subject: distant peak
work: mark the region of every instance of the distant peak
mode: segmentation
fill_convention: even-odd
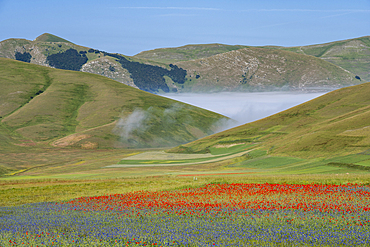
[[[45,42],[63,42],[72,43],[69,41],[54,35],[47,33],[45,33],[37,37],[34,41]]]

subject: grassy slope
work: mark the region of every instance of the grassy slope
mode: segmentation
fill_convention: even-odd
[[[145,59],[162,63],[175,63],[181,61],[185,61],[203,58],[205,58],[222,53],[234,50],[245,48],[246,46],[237,45],[233,46],[234,45],[212,44],[201,44],[199,45],[188,45],[180,47],[172,48],[163,48],[146,51],[140,53],[134,56],[134,58],[138,58]]]
[[[47,33],[45,33],[41,35],[36,38],[35,41],[42,42],[61,42],[72,43],[69,41],[54,35]]]
[[[351,72],[356,75],[360,76],[363,81],[370,81],[370,74],[369,70],[370,66],[370,36],[363,37],[352,39],[321,44],[307,46],[284,48],[280,49],[288,50],[302,54],[311,55],[322,59],[329,62],[337,65]]]
[[[7,59],[0,58],[1,67],[0,76],[2,81],[0,94],[1,104],[0,108],[2,139],[6,139],[0,147],[5,148],[5,143],[16,143],[20,145],[28,145],[40,143],[53,143],[57,146],[94,147],[108,148],[116,145],[131,146],[152,145],[156,147],[161,146],[170,146],[176,143],[186,142],[211,133],[214,125],[222,116],[208,111],[141,91],[101,76],[87,73],[58,70]],[[118,120],[127,116],[138,108],[144,111],[149,109],[150,114],[145,131],[133,132],[132,137],[136,143],[125,140],[120,141],[113,131]],[[69,135],[69,138],[59,139]]]
[[[370,116],[370,83],[367,83],[337,90],[305,103],[269,117],[216,134],[179,147],[171,150],[177,152],[200,152],[221,143],[258,143],[260,148],[268,152],[269,155],[292,156],[303,158],[332,157],[340,156],[363,152],[370,149],[370,126],[369,122]]]
[[[272,90],[278,88],[292,88],[329,87],[340,87],[351,84],[360,83],[360,81],[354,79],[355,76],[339,67],[314,57],[276,49],[256,48],[244,48],[196,60],[186,61],[175,63],[180,67],[186,69],[188,73],[188,80],[185,84],[185,90],[192,91],[222,91],[257,90],[261,91],[266,90]]]

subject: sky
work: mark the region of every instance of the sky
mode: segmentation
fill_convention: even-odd
[[[38,36],[47,32],[66,39],[76,44],[109,52],[120,53],[126,55],[134,55],[142,51],[167,47],[176,47],[189,44],[200,44],[215,43],[260,46],[264,45],[297,46],[315,44],[347,39],[370,35],[370,0],[312,0],[308,1],[286,0],[273,1],[261,0],[189,0],[185,1],[167,0],[109,0],[105,1],[89,0],[65,0],[61,1],[49,0],[0,0],[0,40],[11,38],[24,38],[32,41]]]

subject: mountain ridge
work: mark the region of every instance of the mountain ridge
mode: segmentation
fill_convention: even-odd
[[[316,57],[311,54],[309,60],[306,55],[299,52],[300,48],[289,48],[268,46],[264,47],[256,47],[237,45],[209,44],[203,45],[190,45],[174,48],[162,48],[143,52],[131,57],[115,53],[109,53],[91,48],[76,45],[67,40],[63,39],[51,34],[46,33],[39,36],[33,41],[21,39],[10,39],[0,42],[0,56],[50,67],[88,72],[102,75],[128,85],[153,93],[182,92],[252,91],[291,90],[310,90],[305,84],[316,87],[328,87],[335,88],[363,83],[367,76],[366,68],[368,61],[368,57],[366,47],[363,61],[356,67],[355,61],[343,64],[344,58],[340,61],[334,62],[328,58]],[[280,70],[284,69],[274,59],[278,50],[289,63],[294,65],[294,59],[306,61],[283,75]],[[254,70],[246,67],[253,64],[252,60],[256,60],[257,65],[265,68],[259,70],[257,75]],[[252,59],[250,55],[242,54],[244,50],[254,51]],[[315,67],[315,73],[303,72]],[[222,71],[226,68],[221,66],[227,64],[227,74]],[[205,65],[212,60],[211,67]],[[311,77],[309,84],[306,77]],[[312,50],[314,48],[307,48],[307,52]],[[292,52],[298,55],[288,54]],[[358,39],[367,39],[363,37]]]

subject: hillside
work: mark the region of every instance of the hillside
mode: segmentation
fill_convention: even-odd
[[[339,67],[314,57],[305,55],[299,55],[293,52],[260,48],[245,48],[220,54],[207,58],[176,63],[180,67],[186,70],[190,79],[184,86],[184,90],[199,91],[260,91],[309,89],[341,87],[345,85],[357,83],[361,81],[355,79],[355,76]]]
[[[67,70],[82,71],[101,75],[118,81],[124,84],[138,88],[142,90],[155,93],[160,92],[171,92],[166,82],[166,78],[170,78],[170,81],[182,84],[185,79],[186,72],[179,68],[161,64],[151,61],[145,62],[144,60],[131,58],[120,54],[112,54],[94,49],[76,45],[66,40],[50,34],[43,34],[32,41],[21,39],[10,39],[0,42],[0,57],[15,59],[21,61],[44,66]]]
[[[279,47],[249,47],[237,45],[233,46],[219,44],[197,45],[191,45],[175,48],[166,48],[143,52],[132,57],[102,51],[77,45],[51,34],[43,34],[32,41],[21,39],[10,39],[0,42],[0,57],[9,58],[35,64],[67,70],[82,71],[101,75],[128,85],[151,93],[239,91],[300,90],[320,89],[324,87],[334,88],[362,83],[362,77],[366,78],[364,68],[367,64],[359,66],[355,63],[351,63],[356,69],[352,70],[339,67],[322,59],[297,53],[301,49],[295,48],[285,48],[296,53],[283,50]],[[366,61],[368,55],[360,52]]]
[[[255,144],[258,149],[263,150],[269,155],[282,156],[291,156],[304,158],[332,157],[345,155],[363,153],[368,154],[370,150],[370,83],[365,83],[360,85],[339,89],[300,105],[266,118],[250,123],[219,133],[215,134],[185,145],[172,149],[171,152],[208,152],[213,147],[220,145],[227,145],[244,143],[249,144]]]
[[[37,42],[61,42],[72,43],[69,41],[54,35],[47,33],[45,33],[39,36],[34,40]]]
[[[0,151],[17,147],[36,146],[72,147],[87,149],[127,147],[157,147],[170,146],[191,141],[212,133],[218,128],[218,121],[225,118],[218,114],[182,103],[145,92],[101,76],[83,72],[60,70],[3,58],[0,58],[0,121]]]
[[[219,54],[235,50],[241,49],[247,47],[239,45],[231,46],[233,45],[215,44],[200,44],[198,45],[188,45],[180,47],[172,48],[163,48],[146,51],[144,51],[134,56],[134,58],[148,59],[149,60],[167,64],[172,63],[183,61],[193,60],[210,57]]]
[[[360,77],[362,81],[370,81],[370,36],[367,36],[358,38],[321,44],[307,46],[303,46],[287,48],[280,48],[282,49],[292,51],[297,53],[309,55],[317,57],[341,67]]]

